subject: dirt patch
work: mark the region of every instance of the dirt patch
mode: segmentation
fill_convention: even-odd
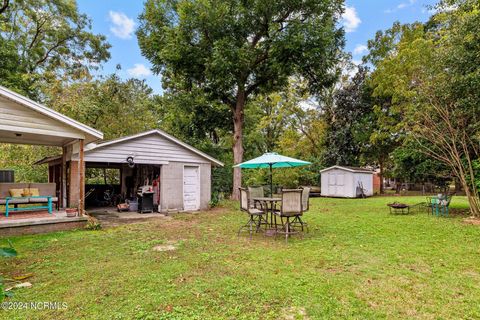
[[[463,222],[467,224],[478,225],[480,225],[480,219],[472,217],[470,217],[463,220]]]
[[[102,226],[103,227],[112,227],[126,224],[137,223],[154,220],[170,220],[173,218],[158,213],[142,214],[134,212],[117,212],[111,208],[109,209],[97,209],[89,211],[90,215],[98,219]]]
[[[307,314],[306,309],[303,307],[295,307],[291,306],[293,307],[286,307],[282,309],[280,319],[287,320],[303,319],[307,320],[310,319]]]
[[[169,241],[165,244],[156,245],[153,249],[155,251],[163,252],[166,251],[175,251],[177,248],[178,241]]]

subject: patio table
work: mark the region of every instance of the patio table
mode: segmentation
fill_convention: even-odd
[[[255,203],[260,203],[261,209],[264,211],[266,215],[266,219],[267,223],[269,222],[268,218],[269,212],[270,214],[270,222],[268,226],[269,226],[271,229],[274,224],[273,221],[273,212],[275,208],[276,204],[282,201],[282,199],[277,197],[255,197],[251,198],[253,199]]]

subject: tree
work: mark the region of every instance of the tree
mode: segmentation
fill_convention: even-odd
[[[455,176],[460,182],[467,196],[472,214],[480,217],[480,201],[478,191],[475,185],[475,160],[479,158],[480,132],[478,117],[480,110],[478,102],[480,98],[480,58],[477,54],[480,50],[480,4],[473,0],[443,1],[437,7],[437,12],[426,25],[416,23],[398,28],[397,36],[383,59],[379,59],[372,76],[375,96],[387,93],[391,96],[392,107],[401,118],[400,124],[407,139],[414,139],[422,152],[450,167]]]
[[[261,0],[240,1],[234,0],[223,1],[215,0],[181,0],[177,1],[159,0],[148,0],[140,17],[140,25],[137,34],[142,53],[150,60],[156,73],[161,73],[164,87],[169,92],[176,94],[198,90],[202,90],[211,101],[218,101],[228,106],[232,112],[229,117],[233,124],[233,149],[234,163],[243,162],[243,130],[245,106],[251,97],[257,93],[267,94],[284,88],[288,83],[289,76],[296,74],[301,75],[307,82],[312,93],[318,93],[324,88],[333,84],[336,78],[335,66],[343,41],[343,30],[336,28],[342,9],[342,0],[271,1]],[[241,168],[235,168],[233,179],[233,193],[236,198],[241,182]]]
[[[403,24],[395,22],[391,28],[384,31],[378,31],[374,39],[368,41],[369,53],[363,58],[363,62],[373,65],[373,72],[367,77],[366,86],[373,109],[370,119],[366,121],[368,136],[368,143],[364,145],[363,156],[366,161],[374,163],[380,168],[379,176],[381,181],[391,162],[391,153],[403,144],[406,134],[405,121],[406,108],[399,99],[400,95],[395,93],[400,88],[408,90],[408,86],[401,86],[393,82],[397,80],[399,65],[392,62],[387,62],[390,57],[395,56],[400,40],[411,41],[423,33],[423,27],[422,23]],[[415,71],[410,68],[404,68],[403,71],[409,76],[413,76]],[[380,186],[380,193],[384,193],[383,182]],[[420,61],[424,61],[425,57],[419,57]]]
[[[334,95],[334,105],[324,114],[328,125],[325,149],[323,156],[324,160],[324,165],[328,166],[335,165],[345,165],[356,166],[360,165],[362,146],[365,131],[370,125],[363,120],[371,114],[372,110],[372,106],[369,100],[369,96],[365,94],[365,84],[367,72],[366,68],[360,67],[359,70],[352,79],[337,90]]]
[[[4,0],[0,5],[0,83],[10,88],[27,95],[31,98],[38,99],[42,98],[39,87],[60,78],[68,81],[88,77],[90,70],[98,68],[99,64],[109,58],[108,50],[110,46],[105,40],[105,36],[91,33],[91,22],[87,16],[78,12],[76,1],[56,0],[24,0],[8,1]]]
[[[451,180],[452,174],[450,167],[434,158],[430,157],[420,150],[421,146],[418,145],[415,140],[411,139],[405,141],[403,145],[395,149],[392,153],[392,157],[393,167],[391,171],[391,175],[401,182],[405,182],[422,183],[429,182],[439,186],[446,187]]]
[[[152,89],[142,80],[134,79],[122,80],[116,75],[112,75],[89,82],[79,82],[66,85],[62,83],[45,90],[46,98],[50,107],[85,124],[95,128],[103,132],[105,139],[111,139],[156,128],[159,123]]]

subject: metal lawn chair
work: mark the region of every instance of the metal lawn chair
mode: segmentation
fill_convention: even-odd
[[[257,186],[259,187],[248,187],[249,202],[250,208],[257,208],[255,201],[254,202],[253,198],[259,198],[264,197],[264,188],[261,186]]]
[[[453,195],[454,194],[446,194],[448,195],[444,195],[441,197],[428,197],[427,200],[427,204],[429,208],[432,215],[436,214],[437,216],[442,215],[448,216],[449,208]]]
[[[299,217],[303,212],[302,197],[303,189],[283,189],[281,198],[282,198],[281,206],[279,211],[274,211],[275,219],[275,223],[276,233],[284,233],[286,242],[288,242],[288,237],[293,234],[299,233],[300,232],[295,230],[295,223],[292,222]],[[281,220],[281,229],[279,230],[277,223],[277,215]]]
[[[309,187],[305,187],[303,188],[302,189],[302,211],[299,215],[295,216],[293,220],[292,221],[292,225],[297,226],[295,225],[300,225],[302,231],[304,231],[304,227],[308,233],[308,224],[302,220],[303,213],[308,211],[309,209],[309,197],[311,188]]]
[[[238,236],[243,229],[250,232],[250,237],[252,239],[253,231],[258,232],[260,229],[262,224],[267,224],[266,218],[263,216],[266,214],[263,210],[255,208],[250,206],[250,196],[248,190],[244,188],[239,188],[240,192],[240,209],[245,212],[249,215],[249,219],[247,223],[241,227],[238,231]]]

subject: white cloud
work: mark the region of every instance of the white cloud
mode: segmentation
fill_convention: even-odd
[[[110,21],[114,24],[110,27],[110,31],[116,36],[122,39],[130,39],[134,31],[135,23],[133,19],[131,19],[121,12],[109,11],[109,15]]]
[[[130,76],[138,78],[144,78],[150,75],[151,75],[151,70],[146,67],[146,66],[142,64],[136,63],[133,68],[127,69],[127,72]]]
[[[403,9],[411,6],[414,5],[417,0],[408,0],[408,1],[400,3],[395,8],[391,9],[387,9],[383,12],[388,13],[392,13],[398,10],[402,10]]]
[[[354,55],[360,55],[367,52],[368,51],[368,47],[366,45],[362,45],[358,44],[354,49],[353,52]]]
[[[352,6],[345,6],[345,11],[342,16],[343,25],[347,33],[355,31],[359,25],[360,25],[361,21],[357,14],[356,9]]]

